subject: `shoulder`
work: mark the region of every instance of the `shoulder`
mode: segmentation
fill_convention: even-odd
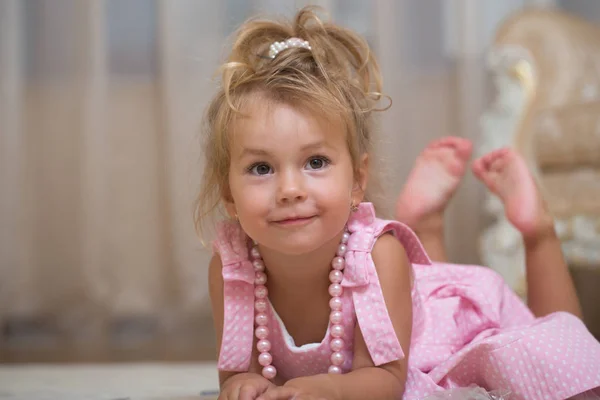
[[[211,276],[218,274],[220,277],[222,270],[222,262],[219,253],[215,252],[212,256],[209,263],[209,277],[213,277]]]
[[[223,291],[222,262],[220,257],[218,253],[214,253],[209,263],[208,274],[208,278],[210,297],[214,299],[217,296],[221,297]]]
[[[391,233],[385,233],[375,240],[371,254],[379,277],[383,284],[389,279],[400,278],[409,275],[410,267],[410,262],[406,252],[401,242]]]

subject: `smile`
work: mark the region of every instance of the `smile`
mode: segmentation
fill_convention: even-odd
[[[310,217],[293,217],[285,219],[274,221],[273,223],[280,226],[295,226],[293,227],[305,225],[313,221],[316,217],[317,216],[312,216]]]

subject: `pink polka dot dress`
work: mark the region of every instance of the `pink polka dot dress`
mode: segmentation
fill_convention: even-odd
[[[371,203],[362,203],[347,223],[350,236],[345,257],[346,265],[342,282],[343,289],[344,363],[341,368],[345,374],[351,370],[354,326],[359,325],[374,364],[381,365],[405,357],[394,331],[384,301],[371,253],[374,244],[378,237],[387,232],[393,233],[404,246],[413,268],[413,325],[408,374],[403,399],[422,399],[436,391],[475,384],[488,390],[509,390],[513,399],[565,399],[582,393],[596,390],[600,395],[600,345],[577,317],[567,313],[556,313],[537,319],[494,271],[484,267],[438,263],[430,260],[416,236],[408,227],[398,222],[377,219]],[[224,295],[224,326],[218,368],[227,371],[248,371],[254,344],[254,270],[249,257],[249,240],[237,223],[225,222],[219,226],[217,238],[213,244],[223,263]],[[321,342],[297,346],[270,303],[268,308],[271,352],[278,375],[286,379],[325,373],[330,365],[329,328]]]

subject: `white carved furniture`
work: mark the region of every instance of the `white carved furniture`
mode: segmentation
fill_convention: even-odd
[[[600,272],[600,27],[560,11],[544,9],[530,9],[518,12],[503,23],[498,30],[489,55],[489,65],[497,92],[496,100],[482,117],[483,140],[478,152],[482,153],[504,146],[511,146],[524,155],[533,171],[550,209],[556,218],[556,228],[562,242],[566,259],[572,268]],[[518,232],[509,224],[497,199],[490,195],[486,200],[486,210],[494,216],[494,223],[482,234],[480,246],[484,263],[497,270],[520,295],[525,296],[523,248]]]

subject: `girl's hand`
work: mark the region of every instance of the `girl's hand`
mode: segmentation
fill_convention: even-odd
[[[290,380],[282,386],[270,388],[263,394],[259,396],[256,400],[337,400],[338,398],[331,390],[331,385],[328,379],[327,375],[315,375],[317,376],[303,377]],[[327,393],[323,392],[323,388],[327,388]]]
[[[271,389],[270,389],[265,393],[258,397],[256,400],[330,400],[325,398],[316,396],[312,394],[308,393],[303,390],[298,388],[288,387],[276,387]]]
[[[256,400],[263,394],[269,390],[276,387],[273,383],[257,373],[242,373],[233,376],[225,382],[218,398],[218,400]]]

